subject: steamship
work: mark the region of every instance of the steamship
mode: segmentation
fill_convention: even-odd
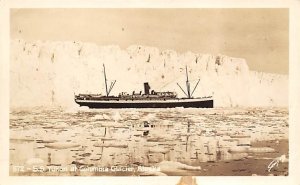
[[[106,95],[96,94],[81,94],[75,95],[75,102],[81,106],[86,106],[90,108],[97,108],[101,109],[112,108],[172,108],[176,107],[193,108],[213,108],[213,100],[212,96],[197,98],[193,98],[193,94],[195,91],[200,81],[198,81],[191,93],[190,84],[188,76],[187,67],[186,68],[186,92],[177,82],[177,84],[186,96],[185,98],[178,98],[176,92],[172,92],[168,91],[164,92],[157,92],[152,90],[148,82],[144,82],[144,94],[141,90],[138,94],[133,91],[132,95],[125,92],[121,92],[118,96],[109,95],[114,86],[117,80],[112,81],[109,87],[108,87],[106,74],[105,70],[105,66],[103,63],[103,67],[104,77],[105,83]]]

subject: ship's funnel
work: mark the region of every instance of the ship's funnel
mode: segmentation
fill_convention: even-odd
[[[147,81],[146,83],[145,81],[144,86],[144,91],[147,96],[149,93],[150,87]]]

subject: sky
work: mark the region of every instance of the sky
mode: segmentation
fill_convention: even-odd
[[[30,41],[41,40],[93,42],[102,45],[118,45],[124,49],[131,45],[140,45],[156,47],[161,50],[168,49],[174,50],[180,53],[190,51],[197,53],[224,54],[232,57],[245,58],[251,70],[274,73],[288,74],[289,48],[289,13],[288,9],[210,9],[167,9],[163,8],[149,9],[144,8],[132,9],[48,9],[11,9],[10,32],[12,39],[22,39]]]

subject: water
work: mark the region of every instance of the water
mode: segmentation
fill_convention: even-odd
[[[76,110],[52,109],[35,108],[26,110],[12,110],[10,114],[10,171],[12,175],[141,175],[145,173],[155,175],[152,169],[164,174],[175,172],[186,175],[190,171],[195,171],[202,163],[211,162],[217,163],[226,161],[241,160],[251,156],[264,157],[264,153],[275,152],[273,148],[266,146],[255,148],[251,146],[253,142],[268,140],[281,140],[288,139],[288,110],[284,108],[242,108],[186,109],[182,108],[164,109],[125,109],[103,110],[80,109]],[[90,171],[78,170],[72,171],[71,168],[82,169],[92,169],[92,167],[98,168]],[[137,171],[136,168],[149,167],[145,170]]]

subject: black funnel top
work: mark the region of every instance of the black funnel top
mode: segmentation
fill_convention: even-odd
[[[147,81],[146,83],[145,81],[144,86],[144,91],[147,96],[149,93],[150,87]]]

